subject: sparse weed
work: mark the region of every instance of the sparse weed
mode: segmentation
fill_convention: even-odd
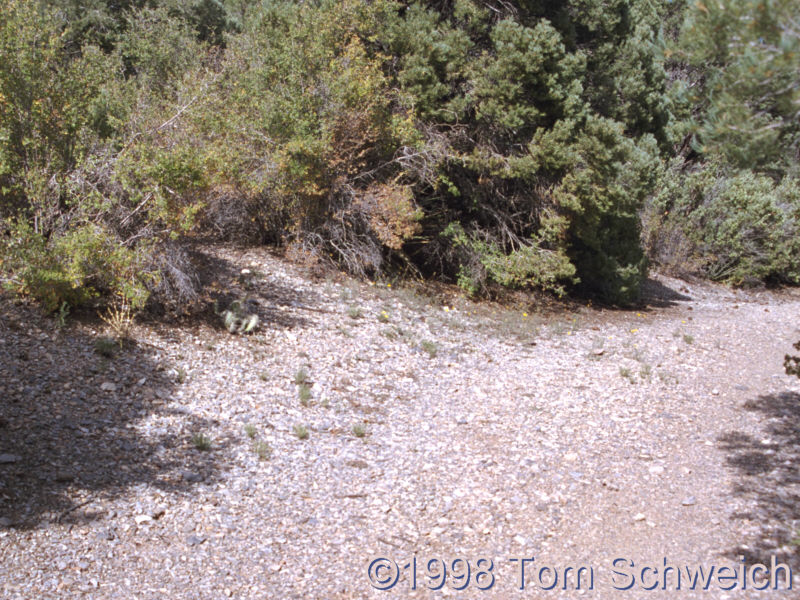
[[[390,319],[389,316],[388,312],[385,310],[380,310],[382,311],[378,314],[377,318],[380,323],[388,323]]]
[[[357,423],[352,426],[352,431],[354,436],[358,438],[364,438],[366,434],[366,428],[361,424]]]
[[[429,357],[433,358],[437,355],[438,351],[437,345],[433,342],[428,340],[423,340],[420,344],[422,350],[428,353]]]
[[[266,441],[260,440],[254,440],[253,445],[253,450],[259,459],[260,460],[265,460],[269,458],[271,454],[271,449],[269,445]]]
[[[69,304],[65,301],[63,301],[56,315],[56,325],[58,329],[63,329],[66,325],[66,321],[70,311]]]
[[[211,439],[207,436],[201,433],[197,433],[192,436],[191,441],[195,448],[202,451],[207,451],[211,449],[212,445]]]
[[[310,400],[312,396],[311,387],[305,383],[301,383],[298,389],[298,394],[300,401],[303,406],[308,406]]]
[[[303,440],[307,439],[309,437],[309,433],[307,427],[303,425],[294,425],[293,430],[295,435],[298,439]]]
[[[268,372],[264,371],[263,370],[260,374],[259,372],[259,379],[266,382],[269,378],[269,376]]]
[[[182,384],[186,381],[187,377],[187,373],[185,369],[182,367],[178,367],[176,370],[176,379],[177,383]]]
[[[362,317],[363,313],[361,308],[355,306],[351,306],[348,310],[348,316],[352,319],[359,319]]]
[[[298,385],[304,384],[308,382],[309,376],[307,369],[305,367],[301,367],[301,368],[297,370],[294,376],[294,383]]]
[[[133,322],[133,313],[130,304],[123,298],[116,304],[112,305],[107,308],[105,314],[99,314],[100,318],[106,323],[113,333],[116,338],[121,339],[129,337],[130,332]]]
[[[652,369],[650,365],[645,363],[641,365],[639,373],[640,378],[644,381],[649,381],[652,373]]]
[[[687,344],[691,344],[694,342],[694,338],[692,335],[688,334],[684,334],[683,337],[683,341]]]
[[[113,339],[106,337],[102,337],[95,340],[94,347],[96,353],[107,358],[111,358],[114,354],[114,352],[118,345]]]
[[[635,383],[634,377],[631,370],[628,368],[624,367],[620,367],[619,372],[621,377],[628,379],[631,383]]]
[[[244,428],[244,430],[246,434],[250,439],[254,439],[257,434],[257,430],[255,426],[251,424],[246,424]]]

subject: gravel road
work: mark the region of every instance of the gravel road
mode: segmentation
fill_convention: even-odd
[[[794,541],[800,529],[800,380],[783,374],[783,356],[800,337],[800,292],[740,291],[656,275],[648,284],[647,304],[629,312],[582,305],[543,312],[532,306],[514,309],[339,278],[314,279],[269,252],[205,248],[223,299],[239,296],[261,322],[254,335],[229,335],[213,313],[187,324],[137,323],[124,347],[102,347],[103,323],[81,316],[61,328],[29,307],[0,299],[0,596],[7,599],[86,598],[130,599],[549,598],[795,598],[800,584],[800,555]],[[752,565],[774,561],[791,569],[795,591],[785,591],[779,568],[778,590],[755,591],[763,581]]]

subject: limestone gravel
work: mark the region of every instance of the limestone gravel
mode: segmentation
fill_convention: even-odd
[[[616,597],[610,566],[621,556],[640,565],[739,565],[739,555],[754,563],[774,556],[800,570],[794,538],[800,526],[800,478],[797,473],[800,384],[782,373],[782,356],[800,336],[800,296],[789,292],[739,291],[657,277],[650,284],[648,306],[630,312],[583,307],[546,313],[472,303],[456,296],[426,297],[382,283],[308,279],[301,270],[265,252],[209,247],[202,250],[232,274],[261,323],[253,336],[230,335],[213,318],[185,325],[137,324],[130,343],[106,357],[94,352],[94,340],[105,334],[96,320],[77,321],[60,330],[29,308],[1,300],[0,339],[0,587],[3,598],[219,598]],[[533,558],[537,567],[594,566],[594,589],[544,591],[534,577],[520,591],[519,558]],[[438,580],[425,577],[428,559],[468,559],[473,570],[466,592],[454,590],[459,564],[439,593],[427,588]],[[392,592],[377,591],[371,584],[366,569],[375,556],[395,560],[401,575]],[[629,598],[760,597],[757,592],[656,591],[627,594]],[[492,559],[495,586],[482,593],[473,577],[480,558]],[[305,368],[312,397],[303,405],[294,374]],[[410,566],[417,557],[417,590]],[[308,439],[298,440],[298,427],[306,427]],[[192,441],[207,437],[208,451]]]

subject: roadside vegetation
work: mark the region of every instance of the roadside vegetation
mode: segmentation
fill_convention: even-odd
[[[455,282],[472,296],[498,296],[511,289],[539,288],[559,295],[578,292],[623,306],[636,301],[649,264],[735,284],[796,283],[800,280],[800,114],[800,8],[790,0],[658,3],[641,0],[493,3],[474,0],[447,2],[235,0],[87,0],[9,0],[0,7],[0,274],[6,287],[59,314],[85,304],[127,319],[148,307],[187,312],[202,302],[200,283],[188,249],[197,238],[282,246],[290,257],[312,266],[330,263],[358,276],[410,274]]]

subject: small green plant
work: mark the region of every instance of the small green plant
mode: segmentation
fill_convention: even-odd
[[[309,435],[308,429],[303,425],[294,425],[293,430],[295,435],[298,439],[303,440],[308,439]]]
[[[214,351],[215,349],[214,345],[211,343],[210,342],[206,342],[203,347],[206,351]]]
[[[632,383],[636,382],[635,381],[632,372],[629,368],[624,367],[620,367],[619,372],[622,377],[627,379]]]
[[[263,372],[259,373],[259,379],[261,379],[263,381],[268,381],[269,377],[269,374],[265,371],[261,371]]]
[[[176,371],[176,379],[177,383],[182,384],[186,381],[187,375],[187,374],[186,370],[182,367],[178,367]]]
[[[310,400],[312,396],[311,387],[305,383],[301,383],[298,389],[298,394],[300,401],[303,406],[308,406]]]
[[[244,430],[246,434],[250,439],[254,439],[257,434],[257,430],[255,426],[251,424],[246,424],[244,428]]]
[[[107,337],[102,337],[95,340],[94,347],[96,353],[107,358],[111,358],[119,344],[112,339]]]
[[[220,310],[218,301],[214,307],[216,314],[222,317],[226,329],[231,333],[247,334],[254,332],[259,323],[259,317],[254,313],[250,313],[245,310],[247,300],[235,300],[227,310]]]
[[[56,325],[58,329],[63,329],[66,325],[66,321],[68,316],[70,312],[69,305],[66,301],[63,301],[56,315]]]
[[[640,378],[644,381],[649,381],[652,373],[652,367],[648,364],[642,364],[640,368],[639,374]]]
[[[304,367],[302,367],[296,371],[294,377],[294,384],[301,385],[307,383],[309,379],[309,375],[307,369]]]
[[[390,319],[389,316],[388,312],[385,310],[381,310],[381,312],[379,313],[377,318],[380,323],[388,323]]]
[[[688,334],[684,334],[683,337],[683,341],[687,344],[691,344],[694,342],[694,338],[692,335]]]
[[[207,436],[201,433],[197,433],[192,436],[191,441],[195,448],[202,451],[207,451],[211,449],[212,445],[211,439]]]
[[[352,426],[352,432],[355,437],[360,438],[364,438],[366,434],[366,429],[362,424],[358,423]]]
[[[357,319],[361,318],[363,313],[361,309],[360,308],[355,306],[351,306],[348,310],[348,316],[352,319]]]
[[[437,354],[438,350],[437,346],[434,342],[427,340],[423,340],[420,345],[423,351],[424,351],[428,354],[430,358],[434,358]]]
[[[271,454],[271,449],[268,443],[262,440],[254,440],[253,447],[254,452],[260,460],[265,460],[269,458]]]

